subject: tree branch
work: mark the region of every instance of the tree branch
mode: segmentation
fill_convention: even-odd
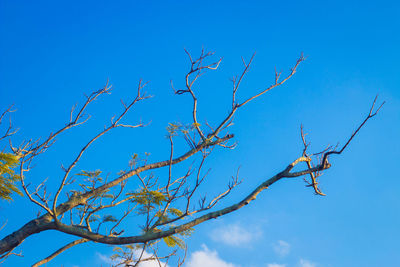
[[[89,242],[89,240],[85,239],[81,238],[83,239],[80,239],[73,241],[62,247],[47,257],[39,261],[32,265],[32,267],[35,267],[40,266],[47,263],[63,252],[72,247],[83,243]]]

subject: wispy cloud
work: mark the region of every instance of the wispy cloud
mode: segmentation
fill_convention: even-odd
[[[105,263],[108,264],[113,265],[111,264],[116,264],[117,262],[112,260],[110,257],[101,253],[97,252],[96,254],[97,256],[100,260],[100,261]]]
[[[291,247],[289,243],[282,240],[278,240],[274,245],[273,243],[273,248],[275,252],[278,256],[283,257],[289,254],[290,250],[290,246]]]
[[[286,264],[279,264],[275,263],[271,263],[266,265],[268,266],[266,267],[286,267]]]
[[[299,265],[301,266],[299,267],[315,267],[317,266],[316,263],[314,263],[310,261],[304,259],[300,259]]]
[[[211,267],[239,267],[239,266],[225,261],[221,259],[218,255],[217,251],[208,249],[206,245],[202,244],[202,250],[196,251],[191,254],[190,257],[185,265],[185,267],[206,267],[204,266]]]
[[[251,242],[261,235],[261,231],[258,229],[254,230],[254,228],[250,231],[240,225],[236,223],[236,224],[225,225],[222,227],[217,228],[212,231],[210,236],[213,240],[217,242],[221,242],[227,245],[234,246],[241,246],[247,244]]]

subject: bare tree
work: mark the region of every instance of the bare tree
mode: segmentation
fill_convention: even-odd
[[[139,103],[151,97],[143,90],[147,83],[139,82],[136,97],[128,102],[121,101],[123,107],[121,113],[112,117],[107,127],[93,136],[77,153],[73,161],[67,166],[62,166],[63,174],[59,181],[58,189],[54,192],[48,192],[45,180],[34,187],[29,179],[29,173],[34,163],[37,164],[40,155],[50,149],[60,135],[84,123],[91,117],[85,113],[87,108],[97,98],[111,93],[111,87],[108,82],[99,90],[91,93],[80,107],[74,106],[70,112],[70,119],[63,127],[53,132],[43,140],[27,140],[16,147],[9,138],[14,132],[10,124],[1,140],[9,140],[8,154],[13,155],[19,160],[17,171],[22,190],[27,198],[41,209],[44,213],[0,240],[0,259],[5,260],[27,237],[49,230],[55,230],[78,238],[32,266],[38,266],[48,262],[61,253],[76,245],[92,242],[115,245],[115,253],[116,265],[137,266],[139,262],[152,260],[158,262],[160,266],[167,264],[170,257],[176,254],[178,248],[186,249],[182,237],[189,235],[196,225],[238,210],[253,201],[257,195],[281,179],[303,177],[307,185],[318,195],[324,195],[318,185],[318,177],[331,166],[330,158],[334,155],[340,155],[347,147],[367,121],[376,115],[382,106],[376,107],[376,97],[365,118],[342,147],[329,146],[315,154],[308,151],[309,145],[302,127],[300,133],[303,148],[298,158],[290,162],[279,172],[264,181],[244,198],[227,207],[217,208],[220,201],[226,197],[240,183],[239,170],[229,183],[226,189],[210,199],[200,196],[199,188],[208,175],[208,170],[204,170],[205,163],[211,153],[220,148],[231,149],[235,148],[234,135],[229,131],[235,116],[241,108],[289,80],[297,71],[299,64],[305,60],[302,54],[284,77],[281,72],[275,72],[274,82],[246,99],[239,100],[236,94],[253,61],[255,54],[247,61],[243,60],[243,71],[232,80],[231,110],[217,125],[207,124],[205,118],[199,119],[197,114],[198,104],[195,87],[196,82],[206,71],[218,69],[222,59],[212,60],[213,53],[202,50],[199,58],[193,58],[191,54],[186,50],[191,66],[185,77],[185,88],[177,89],[170,83],[176,95],[189,95],[192,102],[192,121],[188,123],[170,123],[167,128],[167,138],[170,148],[164,161],[151,162],[147,153],[143,158],[134,153],[129,163],[129,167],[111,179],[100,171],[76,171],[76,167],[88,148],[104,135],[116,128],[131,128],[146,127],[145,123],[128,124],[123,122],[125,115]],[[141,216],[143,223],[138,229],[132,229],[123,223],[129,214]],[[181,163],[186,161],[190,158],[198,159],[183,171],[183,175],[175,175],[174,168],[184,168]],[[174,144],[179,137],[187,143],[187,151],[176,151]],[[159,255],[158,247],[163,243],[174,249],[168,255]],[[126,184],[134,178],[140,185],[133,190]],[[165,177],[159,177],[153,172],[162,168],[166,171]],[[297,170],[293,170],[297,166],[304,166]],[[182,264],[184,258],[177,263]]]

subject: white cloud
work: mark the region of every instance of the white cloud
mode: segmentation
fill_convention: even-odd
[[[283,264],[271,263],[266,265],[268,266],[266,267],[284,267],[287,265]]]
[[[107,264],[110,264],[111,265],[116,263],[116,261],[113,261],[109,256],[102,254],[98,252],[96,254],[100,260],[101,261]]]
[[[282,240],[278,240],[277,243],[273,244],[273,248],[276,254],[282,257],[283,257],[289,254],[290,250],[290,244]]]
[[[300,262],[299,263],[301,267],[314,267],[318,266],[316,264],[304,259],[300,259]]]
[[[159,262],[156,260],[148,260],[150,261],[145,261],[138,264],[138,267],[160,267],[160,265],[161,262],[161,266],[165,266],[168,267],[165,263],[161,261]],[[142,256],[142,259],[145,259],[153,256],[153,255],[145,251],[144,252]],[[138,259],[140,257],[141,251],[135,250],[135,255]]]
[[[259,230],[253,231],[251,232],[237,224],[229,224],[231,225],[226,225],[213,230],[210,235],[213,240],[217,242],[221,242],[228,245],[235,246],[242,246],[251,242],[261,234]]]
[[[118,264],[118,263],[122,262],[121,259],[116,258],[118,259],[113,260],[108,256],[97,252],[97,255],[101,261],[107,264],[112,265]],[[138,266],[139,267],[160,267],[160,265],[157,260],[148,260],[150,261],[145,261],[140,263]],[[153,256],[149,253],[145,251],[144,252],[142,256],[142,259],[145,259]],[[134,252],[136,258],[139,258],[142,251],[136,250]],[[162,267],[163,266],[169,267],[164,262],[160,261]]]
[[[239,267],[239,266],[226,262],[220,258],[219,257],[217,251],[213,250],[213,251],[209,250],[206,245],[202,244],[202,250],[197,251],[193,252],[185,265],[185,267],[206,267],[204,266],[211,267]]]

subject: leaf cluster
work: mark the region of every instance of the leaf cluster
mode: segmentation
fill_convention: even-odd
[[[166,195],[165,195],[161,192],[157,190],[150,190],[146,188],[142,188],[137,192],[131,193],[127,193],[127,196],[133,196],[132,200],[131,201],[139,205],[139,207],[137,211],[138,214],[145,214],[152,211],[153,210],[157,207],[161,206],[167,199]]]
[[[18,156],[10,153],[6,153],[0,152],[0,199],[7,200],[12,200],[11,195],[12,193],[16,193],[22,196],[22,192],[16,187],[15,182],[21,178],[17,175],[16,176],[14,169],[18,166],[19,160]]]
[[[180,133],[187,134],[195,129],[195,127],[197,127],[201,125],[198,123],[189,124],[185,124],[174,122],[176,123],[168,123],[168,125],[166,128],[166,129],[168,133],[168,137],[178,136],[179,134]]]

